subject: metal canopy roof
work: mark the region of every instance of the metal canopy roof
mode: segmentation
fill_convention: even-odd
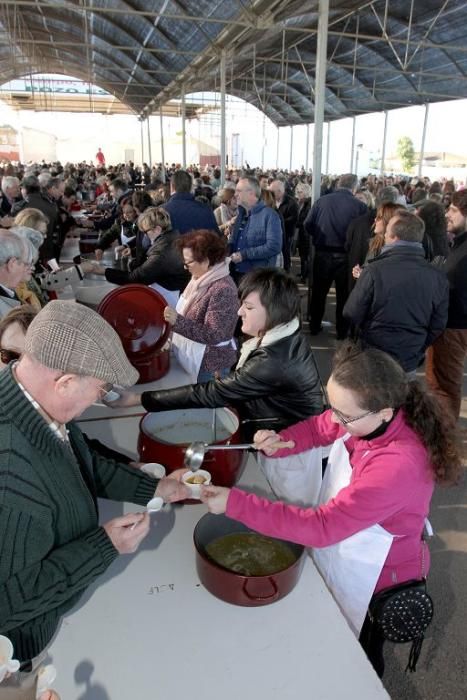
[[[277,126],[314,122],[314,78],[317,38],[318,0],[77,0],[0,0],[0,72],[3,82],[31,73],[56,73],[71,75],[106,89],[144,119],[169,100],[191,92],[220,90],[220,55],[225,52],[227,71],[227,92],[258,106]],[[374,111],[467,97],[467,3],[459,0],[374,0],[370,2],[330,0],[326,83],[325,120],[332,120]]]

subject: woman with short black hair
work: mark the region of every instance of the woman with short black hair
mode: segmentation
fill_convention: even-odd
[[[322,412],[322,397],[317,369],[309,342],[301,332],[299,319],[300,297],[296,282],[285,271],[269,268],[260,268],[247,273],[242,279],[239,290],[241,304],[238,314],[242,321],[242,332],[251,338],[241,346],[240,357],[235,369],[222,379],[215,379],[206,383],[189,385],[167,390],[151,391],[142,394],[127,392],[118,400],[112,403],[112,407],[137,405],[141,402],[147,411],[162,411],[181,408],[213,407],[230,406],[237,410],[241,419],[247,419],[244,431],[245,439],[249,440],[258,426],[281,429],[307,417]]]

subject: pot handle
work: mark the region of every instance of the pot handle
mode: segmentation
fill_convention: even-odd
[[[251,595],[247,590],[248,578],[245,579],[242,589],[247,598],[253,601],[258,601],[273,600],[279,595],[279,591],[276,583],[272,577],[268,577],[268,579],[271,584],[273,591],[270,595],[262,596]]]

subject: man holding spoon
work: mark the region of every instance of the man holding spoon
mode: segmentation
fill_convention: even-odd
[[[35,317],[27,331],[24,353],[19,361],[10,363],[0,374],[0,567],[0,633],[10,637],[21,665],[20,672],[25,683],[39,665],[63,615],[74,605],[87,587],[106,570],[118,555],[135,552],[150,529],[149,513],[132,513],[111,520],[101,526],[98,521],[98,497],[131,502],[144,506],[156,496],[168,502],[186,498],[189,490],[174,477],[155,480],[141,471],[102,456],[89,447],[74,420],[114,384],[131,386],[139,376],[127,359],[117,334],[96,312],[73,302],[52,301]]]

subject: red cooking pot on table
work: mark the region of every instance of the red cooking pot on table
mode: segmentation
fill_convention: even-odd
[[[93,253],[96,249],[98,244],[99,234],[95,230],[90,232],[80,232],[79,243],[79,251],[81,255],[89,254]]]
[[[186,448],[194,441],[200,441],[210,444],[233,444],[241,442],[238,417],[235,412],[228,408],[223,407],[214,409],[203,408],[181,409],[148,414],[141,419],[138,446],[139,457],[142,462],[157,462],[163,464],[168,472],[183,467]],[[234,485],[240,476],[249,454],[244,450],[206,451],[202,467],[212,474],[212,484],[229,487]]]
[[[161,378],[168,372],[170,367],[169,350],[164,348],[170,333],[170,325],[165,322],[163,312],[168,302],[156,291],[148,286],[137,284],[127,284],[113,290],[104,298],[97,308],[97,312],[115,329],[121,340],[125,352],[130,362],[138,371],[140,375],[138,383],[148,383]]]
[[[210,593],[226,602],[242,606],[258,606],[270,604],[284,597],[293,590],[298,581],[302,571],[305,560],[304,546],[281,540],[294,554],[295,560],[290,566],[274,573],[263,576],[245,576],[224,568],[211,559],[206,551],[206,547],[214,540],[229,534],[244,532],[250,533],[254,532],[241,523],[231,519],[224,515],[216,515],[208,513],[199,520],[195,528],[193,537],[196,554],[196,564],[197,572],[201,582]]]

